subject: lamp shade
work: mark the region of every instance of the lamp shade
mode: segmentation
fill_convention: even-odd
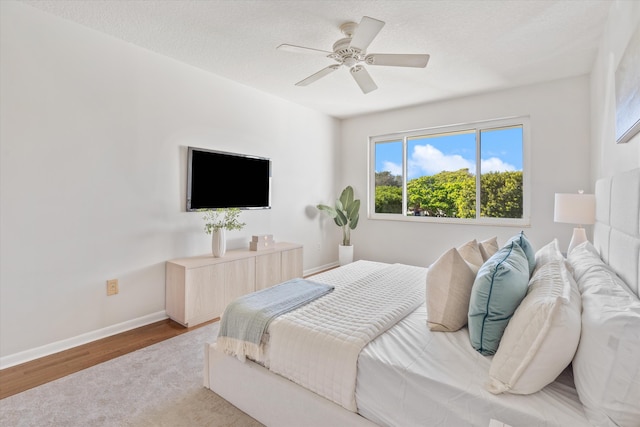
[[[591,194],[575,193],[555,193],[554,222],[577,224],[582,225],[595,224],[595,195]]]

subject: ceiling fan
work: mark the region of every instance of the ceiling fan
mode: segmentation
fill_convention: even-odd
[[[364,15],[359,24],[348,22],[341,25],[340,29],[346,37],[338,40],[333,46],[333,51],[328,51],[289,44],[280,44],[277,49],[291,52],[323,55],[338,62],[329,66],[296,83],[296,86],[306,86],[335,71],[342,66],[346,66],[364,94],[366,94],[378,88],[366,69],[362,64],[377,66],[393,66],[423,68],[427,65],[430,55],[426,54],[367,54],[366,50],[385,24],[384,22]]]

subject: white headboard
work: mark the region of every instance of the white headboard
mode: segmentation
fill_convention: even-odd
[[[597,180],[595,189],[596,201],[596,222],[594,228],[594,245],[599,251],[604,262],[610,265],[636,295],[640,297],[639,281],[640,277],[640,168],[620,173],[608,178]]]

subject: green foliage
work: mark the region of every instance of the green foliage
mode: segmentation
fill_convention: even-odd
[[[203,218],[205,221],[205,232],[208,234],[221,229],[234,230],[241,230],[246,224],[239,221],[239,216],[242,211],[238,208],[219,208],[214,210],[202,209],[201,211],[205,212]]]
[[[476,218],[476,187],[475,176],[466,169],[455,171],[444,171],[431,176],[423,176],[412,180],[407,183],[407,212],[420,211],[423,215],[437,217],[464,218]],[[494,172],[486,173],[481,176],[481,204],[480,213],[482,217],[505,218],[521,218],[523,214],[522,199],[522,171],[514,172]],[[375,213],[402,213],[402,188],[390,185],[376,185]],[[390,182],[387,175],[381,177],[379,181],[376,173],[376,183],[381,182]]]
[[[350,246],[350,231],[356,228],[358,223],[359,217],[360,199],[354,199],[354,192],[352,186],[347,186],[342,192],[339,198],[335,203],[335,207],[319,204],[316,206],[319,210],[328,214],[338,226],[342,228],[343,236],[342,244],[346,246]]]
[[[428,216],[462,218],[475,216],[475,178],[466,168],[452,172],[446,171],[430,176],[423,176],[412,180],[407,183],[408,205],[410,211],[418,208]]]
[[[398,214],[402,213],[402,188],[398,186],[376,186],[375,201],[375,213],[394,213]]]
[[[482,175],[481,180],[482,185],[481,200],[481,214],[486,217],[509,218],[521,218],[523,213],[522,204],[522,172],[490,172]]]

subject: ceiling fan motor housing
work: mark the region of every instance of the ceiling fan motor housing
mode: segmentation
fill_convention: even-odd
[[[366,53],[358,49],[350,47],[351,37],[347,37],[339,40],[333,45],[333,49],[334,53],[330,57],[340,63],[350,68],[357,64],[365,59]]]

